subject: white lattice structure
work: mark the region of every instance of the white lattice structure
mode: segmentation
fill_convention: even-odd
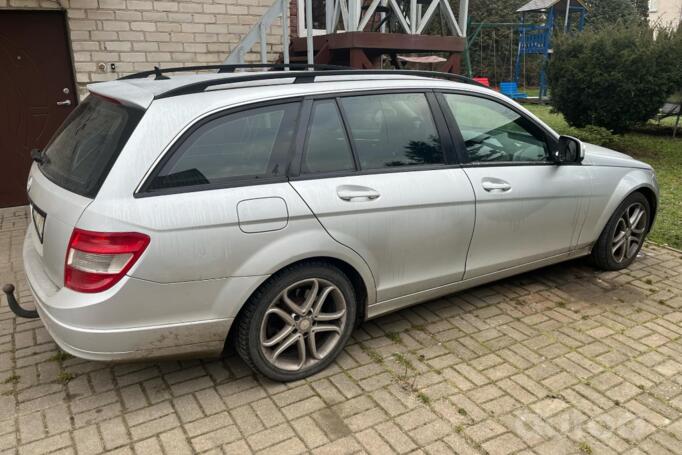
[[[447,25],[449,35],[462,38],[466,37],[466,30],[469,0],[460,0],[458,15],[456,16],[448,0],[327,0],[324,4],[325,28],[313,28],[313,0],[297,0],[298,35],[308,39],[308,63],[313,64],[312,40],[314,35],[365,31],[370,21],[378,15],[383,19],[388,15],[400,25],[402,33],[414,35],[422,35],[438,11]],[[261,62],[266,63],[267,33],[274,22],[281,18],[282,30],[282,40],[284,47],[284,63],[289,63],[289,30],[288,26],[289,10],[289,2],[285,0],[277,0],[266,12],[230,54],[225,63],[243,63],[245,56],[258,41],[260,45]],[[385,31],[384,25],[380,31]],[[320,6],[321,2],[314,5]]]

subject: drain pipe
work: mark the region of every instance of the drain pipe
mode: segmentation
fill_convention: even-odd
[[[20,306],[14,294],[15,288],[14,284],[5,284],[2,289],[5,294],[7,298],[8,304],[13,313],[19,317],[32,319],[39,318],[38,312],[35,310],[27,310]]]

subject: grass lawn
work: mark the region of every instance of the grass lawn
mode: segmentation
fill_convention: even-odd
[[[649,236],[650,240],[658,243],[667,244],[678,249],[682,249],[682,137],[672,138],[672,129],[665,124],[660,127],[652,124],[642,129],[611,137],[606,144],[598,144],[625,153],[650,164],[655,168],[661,194],[660,205],[654,229]],[[568,134],[581,138],[581,132],[586,135],[582,130],[569,127],[561,114],[552,113],[549,106],[533,105],[525,106],[561,134]]]

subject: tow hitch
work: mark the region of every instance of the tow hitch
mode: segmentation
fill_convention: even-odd
[[[2,289],[6,295],[9,307],[18,317],[34,319],[39,317],[37,310],[27,310],[21,307],[16,299],[15,294],[14,296],[15,286],[12,284],[5,284]]]

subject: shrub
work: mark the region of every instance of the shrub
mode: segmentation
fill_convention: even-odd
[[[605,128],[592,125],[587,125],[576,134],[582,140],[594,144],[606,147],[612,146],[615,143],[616,139],[611,131]]]
[[[639,19],[635,5],[632,0],[590,0],[588,3],[589,11],[586,20],[589,27],[601,27],[613,24],[618,21],[625,23],[633,23],[638,21]]]
[[[549,64],[548,73],[552,106],[563,114],[570,125],[581,128],[587,125],[596,125],[615,132],[621,132],[639,123],[643,123],[653,117],[669,95],[675,91],[681,78],[676,56],[682,54],[682,41],[680,35],[661,30],[655,40],[653,31],[647,27],[618,24],[576,34],[560,36],[555,40],[554,53]]]

